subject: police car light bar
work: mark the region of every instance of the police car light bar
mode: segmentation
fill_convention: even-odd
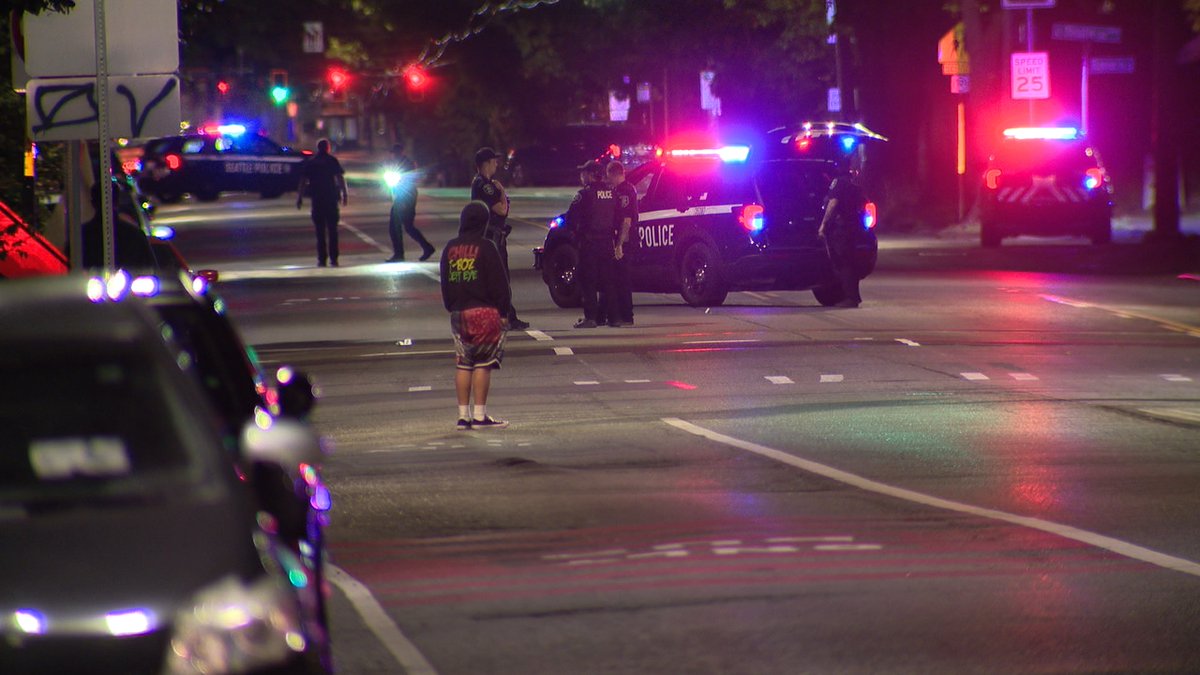
[[[1019,140],[1041,139],[1050,140],[1073,140],[1079,137],[1078,129],[1071,127],[1020,127],[1004,129],[1003,137]]]
[[[717,158],[724,162],[746,162],[751,148],[747,146],[726,146],[719,148],[691,149],[669,149],[668,154],[674,157]]]

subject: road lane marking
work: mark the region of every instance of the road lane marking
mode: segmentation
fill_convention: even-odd
[[[1135,318],[1149,321],[1174,332],[1183,333],[1193,337],[1200,337],[1200,327],[1159,317],[1152,315],[1084,301],[1072,299],[1054,295],[1042,294],[1041,298],[1048,301],[1077,308],[1094,308],[1124,318]]]
[[[554,353],[560,356],[573,355],[574,353],[572,348],[568,347],[554,347]]]
[[[542,331],[534,329],[530,329],[525,332],[532,337],[537,341],[551,341],[554,339]]]
[[[425,385],[421,385],[419,386],[410,386],[408,389],[409,392],[416,392],[431,391],[433,386]]]
[[[765,380],[766,379],[773,384],[781,385],[782,384],[794,384],[794,381],[790,377],[784,376],[765,376]]]
[[[910,347],[921,347],[920,343],[909,339],[901,338],[896,338],[895,341]]]
[[[1145,408],[1138,411],[1146,414],[1171,421],[1200,424],[1200,408],[1196,409],[1168,408]]]
[[[820,377],[820,383],[835,383],[844,381],[844,376],[840,374],[822,374]]]
[[[940,498],[876,481],[765,446],[722,434],[677,418],[662,418],[663,422],[681,430],[729,446],[741,449],[859,489],[941,509],[1009,523],[1060,536],[1113,552],[1122,556],[1200,578],[1200,563],[1159,552],[1117,539],[1071,526]]]
[[[437,672],[430,663],[392,620],[367,587],[336,565],[327,564],[328,579],[345,594],[368,628],[391,654],[407,675],[437,675]]]
[[[1192,379],[1186,375],[1181,375],[1176,372],[1166,372],[1161,376],[1165,381],[1172,382],[1192,382]]]
[[[599,385],[599,381],[592,380],[590,381],[574,381],[574,385],[584,386],[588,386]]]
[[[623,381],[630,384],[645,383],[649,383],[652,381],[648,379],[627,379]]]
[[[1035,381],[1039,379],[1038,377],[1029,373],[1022,373],[1009,373],[1010,377],[1016,380],[1023,381]]]
[[[725,339],[723,340],[711,340],[689,341],[682,342],[685,344],[691,344],[695,345],[702,344],[724,344],[747,343],[751,343],[762,342],[758,339]]]
[[[967,380],[976,381],[989,380],[990,378],[986,375],[982,373],[978,372],[963,372],[959,374],[963,378]]]

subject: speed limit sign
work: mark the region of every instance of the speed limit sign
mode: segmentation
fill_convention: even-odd
[[[1046,99],[1050,97],[1050,76],[1047,52],[1024,52],[1011,54],[1011,91],[1013,99]]]

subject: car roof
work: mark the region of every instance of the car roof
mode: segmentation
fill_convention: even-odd
[[[156,319],[139,299],[121,296],[115,301],[109,298],[103,280],[78,274],[61,276],[17,279],[4,282],[4,292],[0,294],[0,315],[5,316],[5,327],[1,341],[31,341],[75,340],[93,343],[135,341],[148,336],[157,339]]]

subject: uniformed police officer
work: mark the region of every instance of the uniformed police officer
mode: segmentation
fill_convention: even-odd
[[[500,253],[506,276],[511,281],[508,262],[507,237],[512,228],[506,224],[509,208],[509,199],[502,184],[493,178],[499,167],[500,155],[490,147],[482,147],[475,155],[476,174],[471,187],[471,199],[484,202],[489,208],[490,218],[487,228],[487,237],[495,243]],[[522,330],[529,328],[529,323],[518,318],[515,307],[510,302],[508,320],[511,329]]]
[[[614,224],[616,205],[613,191],[604,180],[604,168],[599,162],[591,161],[580,167],[581,181],[585,183],[576,195],[566,214],[566,221],[572,229],[579,252],[577,271],[584,317],[574,324],[574,328],[593,328],[597,326],[597,317],[602,314],[611,319],[619,316],[611,305],[614,298],[611,288],[612,266],[614,259]],[[611,306],[600,309],[598,294],[600,290]]]
[[[327,257],[331,266],[338,266],[339,247],[338,226],[340,216],[338,204],[345,206],[349,202],[343,167],[331,153],[329,139],[320,139],[317,144],[317,153],[302,164],[296,206],[300,210],[305,193],[309,195],[311,204],[311,216],[316,234],[318,266],[325,267]]]
[[[859,279],[854,263],[856,242],[862,227],[862,215],[866,201],[864,193],[857,181],[857,173],[851,157],[837,164],[837,173],[832,181],[826,198],[824,214],[817,234],[825,243],[833,269],[843,291],[843,299],[835,305],[839,307],[856,308],[862,303],[859,288]]]
[[[412,237],[422,249],[421,261],[428,260],[436,249],[415,226],[416,206],[418,194],[418,175],[415,163],[407,156],[402,145],[396,143],[392,148],[392,158],[385,168],[385,177],[388,181],[393,201],[389,216],[389,233],[393,249],[393,256],[384,262],[399,262],[404,260],[404,232]]]
[[[625,180],[625,170],[620,161],[613,160],[606,168],[606,178],[613,191],[615,202],[615,225],[614,260],[611,266],[611,288],[613,299],[610,304],[613,314],[608,318],[610,327],[634,324],[631,282],[626,248],[629,244],[630,233],[638,218],[638,196],[635,187]]]

